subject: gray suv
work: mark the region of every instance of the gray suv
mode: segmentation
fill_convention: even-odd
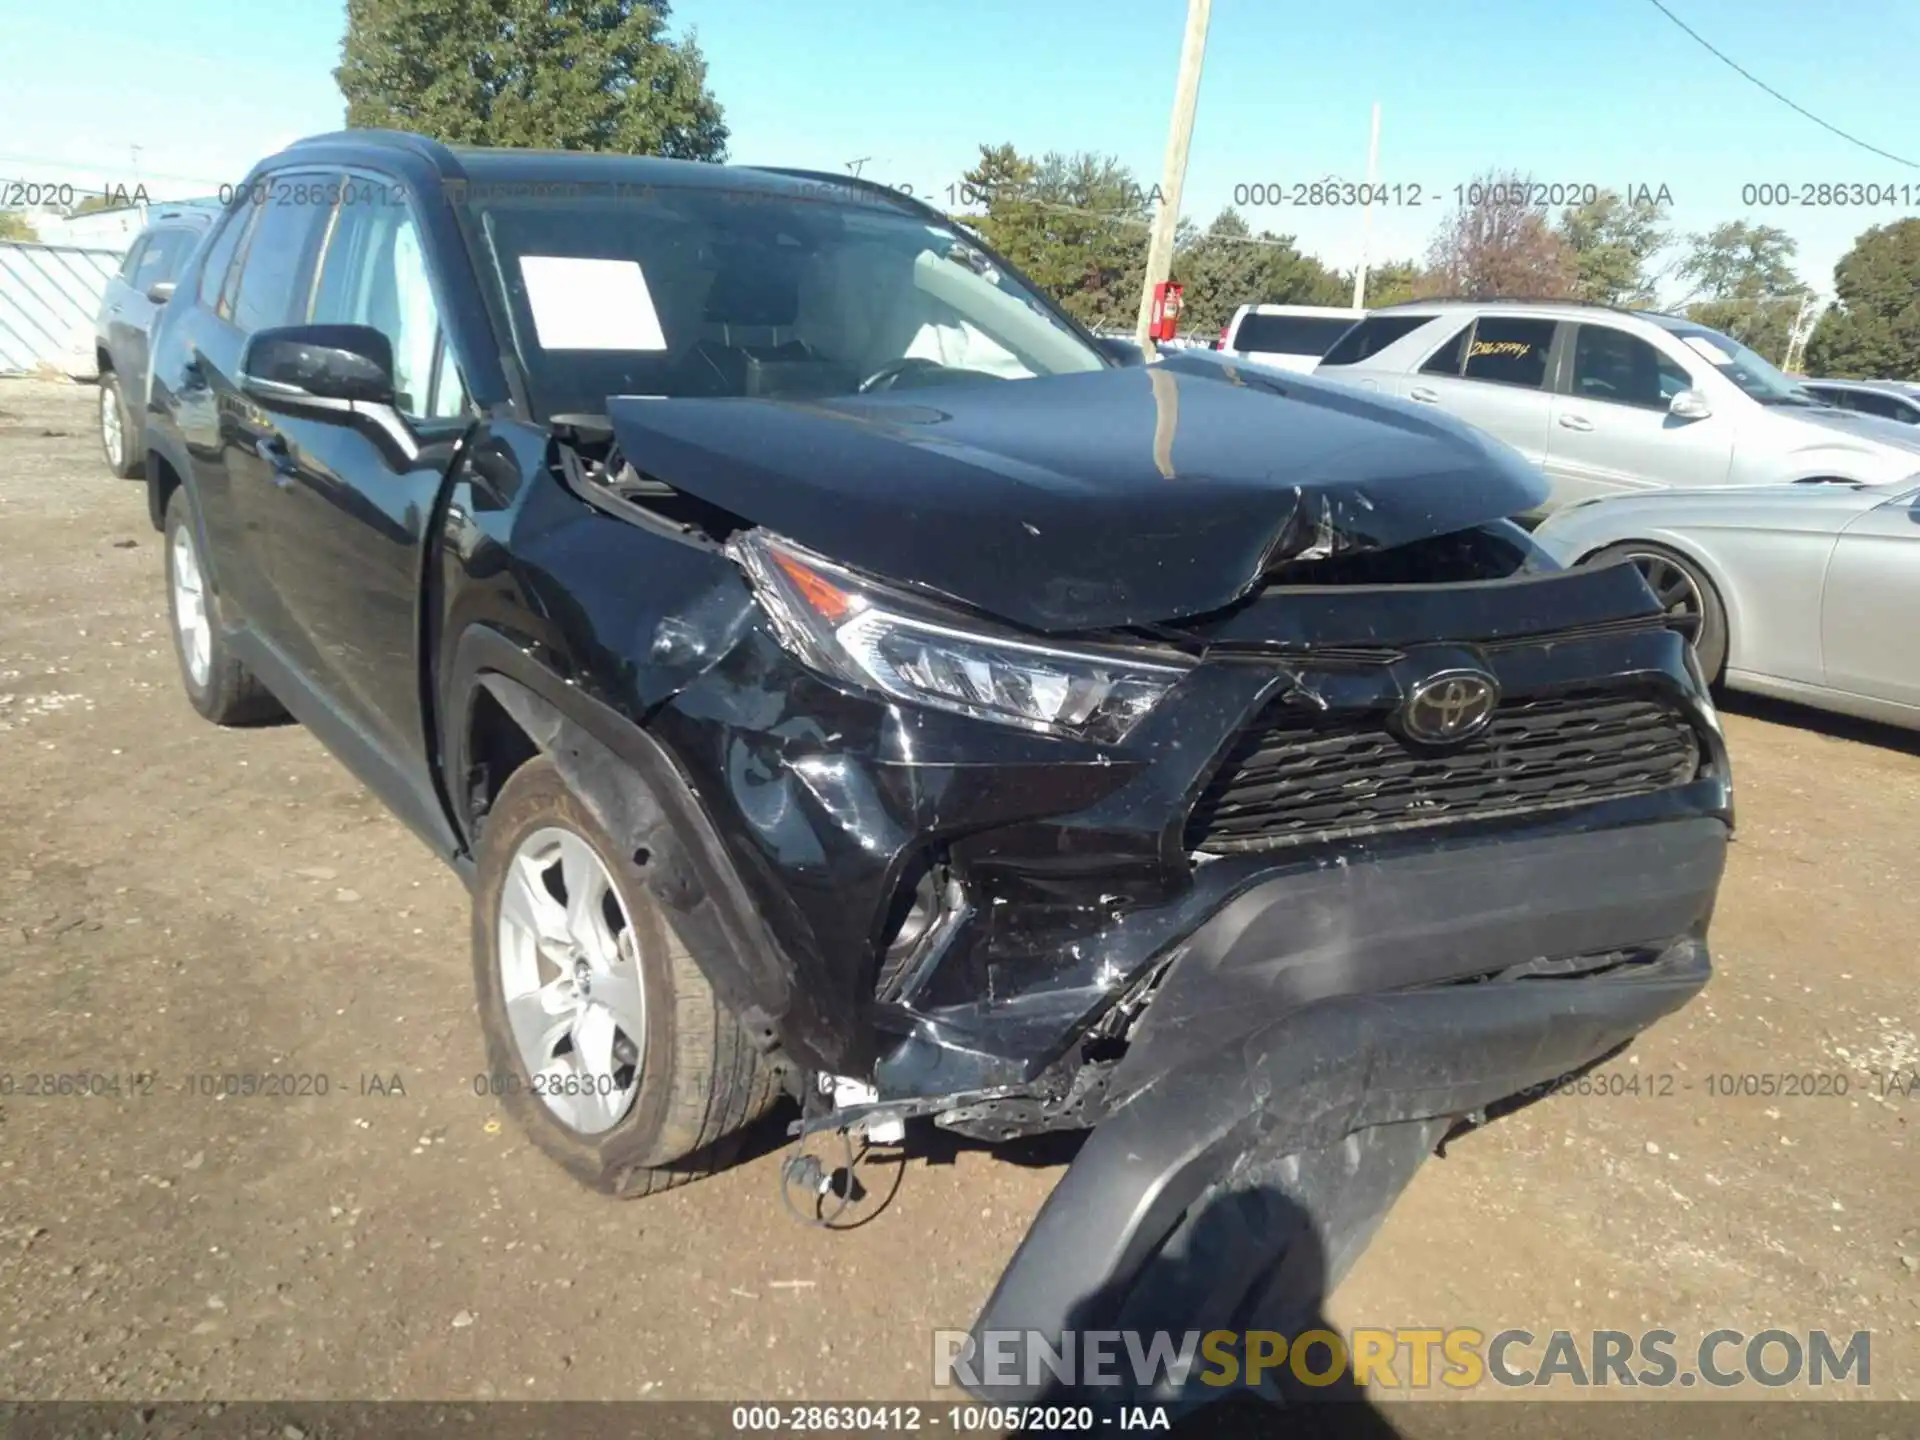
[[[1553,488],[1546,509],[1587,498],[1645,489],[1828,480],[1882,484],[1920,472],[1920,433],[1913,427],[1821,402],[1753,351],[1719,332],[1675,316],[1570,303],[1446,301],[1407,304],[1374,312],[1339,339],[1315,370],[1321,376],[1448,411],[1510,444],[1543,469]]]
[[[95,327],[95,347],[98,370],[98,419],[103,453],[112,472],[125,479],[141,475],[145,448],[143,436],[150,340],[154,322],[191,254],[219,213],[218,207],[188,203],[151,209],[147,228],[138,236],[104,289]]]

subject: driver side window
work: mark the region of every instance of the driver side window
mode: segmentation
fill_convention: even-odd
[[[351,187],[344,195],[312,297],[311,322],[367,325],[383,333],[392,345],[397,409],[414,420],[457,418],[468,408],[465,389],[443,333],[431,291],[419,230],[404,203],[366,197],[367,187]]]
[[[1609,326],[1585,324],[1579,328],[1575,346],[1571,384],[1572,394],[1581,398],[1656,409],[1666,409],[1673,397],[1693,384],[1686,370],[1642,339]]]

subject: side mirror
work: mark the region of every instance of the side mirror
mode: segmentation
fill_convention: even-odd
[[[240,389],[266,408],[349,411],[355,406],[393,406],[396,397],[391,343],[383,333],[369,326],[325,324],[283,327],[260,331],[250,338],[241,357]]]
[[[1673,396],[1669,406],[1670,412],[1676,418],[1694,420],[1709,418],[1713,412],[1710,402],[1702,392],[1696,389],[1685,389]]]
[[[145,293],[145,298],[155,305],[163,305],[167,303],[176,291],[176,281],[158,281],[149,286]]]

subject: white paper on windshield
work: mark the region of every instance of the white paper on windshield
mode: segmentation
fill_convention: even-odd
[[[1719,366],[1729,366],[1735,361],[1733,355],[1704,337],[1694,336],[1682,336],[1683,342],[1712,363]]]
[[[668,347],[641,268],[636,261],[554,256],[523,255],[519,262],[540,346],[546,350],[662,351]]]

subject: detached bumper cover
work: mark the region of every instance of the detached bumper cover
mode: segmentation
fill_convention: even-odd
[[[1097,1128],[1049,1199],[974,1326],[977,1344],[990,1332],[1023,1331],[1051,1337],[1124,1323],[1175,1332],[1246,1322],[1241,1289],[1224,1298],[1216,1285],[1201,1312],[1145,1313],[1130,1297],[1167,1235],[1223,1181],[1375,1127],[1467,1116],[1594,1062],[1691,999],[1711,973],[1704,937],[1724,859],[1726,826],[1702,818],[1514,845],[1511,841],[1279,881],[1247,893],[1196,934],[1155,997],[1115,1082],[1129,1097]],[[1426,1152],[1424,1144],[1405,1154],[1388,1145],[1357,1190],[1294,1168],[1277,1169],[1282,1201],[1305,1211],[1327,1265],[1317,1283],[1331,1289]],[[1620,952],[1626,958],[1588,976],[1551,973],[1553,958]],[[981,1388],[995,1400],[1036,1399],[1043,1392],[1022,1383]],[[1249,1288],[1277,1257],[1247,1256]],[[1514,965],[1533,973],[1447,984]]]

